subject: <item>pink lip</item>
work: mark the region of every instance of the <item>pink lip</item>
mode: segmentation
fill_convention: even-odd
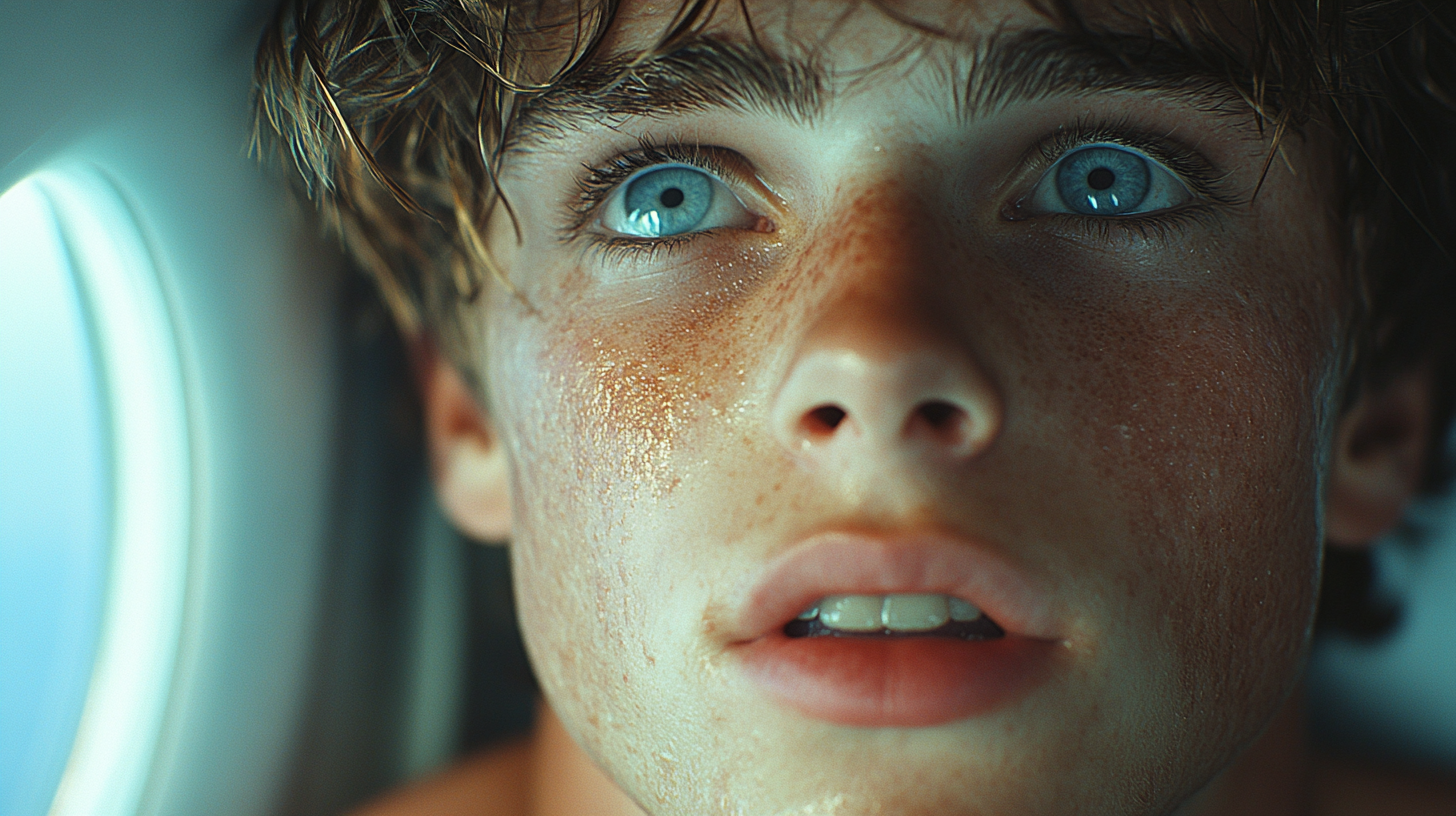
[[[733,647],[747,678],[774,698],[811,717],[844,725],[867,727],[927,727],[982,715],[1009,705],[1052,676],[1064,652],[1048,602],[1049,593],[1020,570],[983,545],[959,538],[930,535],[890,539],[843,533],[829,533],[810,538],[767,564],[751,583],[732,619]],[[942,593],[969,600],[1006,631],[1006,637],[982,642],[935,637],[880,639],[828,637],[790,638],[781,631],[784,624],[818,599],[829,594],[884,594],[893,592]]]

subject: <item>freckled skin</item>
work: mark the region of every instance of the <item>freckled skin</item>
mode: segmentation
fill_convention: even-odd
[[[679,126],[628,121],[513,160],[504,178],[526,231],[519,247],[494,223],[496,253],[521,295],[490,288],[479,316],[487,326],[482,368],[511,465],[516,593],[527,646],[548,701],[586,751],[650,814],[1163,814],[1191,795],[1256,736],[1297,682],[1310,636],[1320,549],[1319,501],[1337,386],[1341,256],[1317,150],[1295,138],[1288,151],[1300,174],[1272,173],[1257,201],[1151,238],[1127,232],[1102,237],[1064,222],[1004,219],[1007,197],[1031,184],[1013,160],[1051,124],[1101,109],[1198,142],[1249,191],[1256,179],[1265,143],[1222,120],[1152,99],[1048,100],[953,131],[936,103],[897,91],[896,80],[935,86],[931,73],[863,80],[815,127],[717,113],[696,115],[679,130],[743,153],[783,201],[745,201],[773,220],[774,230],[716,233],[654,259],[610,260],[558,239],[552,194],[567,195],[582,155]],[[736,672],[720,623],[737,579],[806,535],[833,526],[889,532],[928,525],[985,537],[1052,585],[1066,624],[1066,657],[1055,677],[1012,706],[975,719],[928,729],[853,729],[810,720],[768,701]],[[994,440],[978,457],[952,464],[857,456],[824,468],[786,448],[769,430],[773,402],[803,349],[833,332],[865,353],[923,344],[972,369],[1000,416]],[[845,35],[860,44],[901,42],[904,30],[867,12]],[[985,22],[1037,23],[1020,3],[984,4]]]

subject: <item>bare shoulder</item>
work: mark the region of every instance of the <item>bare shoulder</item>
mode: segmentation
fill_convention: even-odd
[[[1370,816],[1375,813],[1384,816],[1450,816],[1456,813],[1456,778],[1431,773],[1374,764],[1351,759],[1326,757],[1318,760],[1315,777],[1316,813],[1320,816]]]
[[[522,738],[468,757],[443,771],[390,792],[354,812],[351,816],[491,816],[526,816],[529,806],[530,738]]]

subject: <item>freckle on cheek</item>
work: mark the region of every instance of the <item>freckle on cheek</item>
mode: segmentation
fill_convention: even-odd
[[[726,415],[730,398],[743,383],[741,320],[731,305],[732,290],[699,295],[643,315],[605,314],[589,305],[577,306],[572,316],[553,329],[541,359],[554,371],[558,415],[565,418],[569,436],[561,442],[571,448],[576,470],[593,484],[660,500],[681,481],[671,470],[683,434],[705,417]],[[732,263],[725,263],[719,274],[735,274]]]

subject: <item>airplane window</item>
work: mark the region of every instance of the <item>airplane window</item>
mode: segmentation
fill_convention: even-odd
[[[68,167],[44,171],[21,182],[0,197],[0,414],[0,667],[0,814],[133,812],[142,792],[165,710],[179,637],[188,551],[190,494],[188,435],[181,371],[163,291],[136,218],[115,186],[92,167]]]
[[[48,201],[33,181],[23,181],[0,197],[0,360],[0,667],[0,813],[40,813],[47,807],[63,770],[85,696],[100,619],[108,543],[107,525],[109,510],[103,411],[96,366],[74,277]]]

